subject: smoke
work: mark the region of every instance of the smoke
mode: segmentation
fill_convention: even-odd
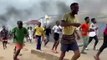
[[[55,15],[58,17],[54,19],[56,20],[52,20],[52,22],[58,20],[60,20],[64,14],[65,13],[70,11],[69,6],[73,1],[73,0],[72,1],[70,0],[64,1],[66,0],[50,0],[52,1],[48,0],[16,0],[18,1],[14,0],[0,0],[0,8],[1,6],[0,11],[1,11],[0,14],[0,24],[2,25],[6,25],[10,27],[15,26],[17,21],[20,20],[25,21],[35,19],[35,20],[40,18],[46,15],[46,14],[49,15]],[[90,16],[91,18],[93,17],[98,18],[96,19],[100,22],[106,22],[106,20],[105,20],[107,16],[107,11],[106,7],[107,9],[106,4],[107,6],[106,2],[107,2],[106,0],[93,0],[95,1],[91,0],[74,0],[78,2],[80,6],[79,17],[82,22],[84,20],[82,19],[86,16]]]
[[[3,22],[0,24],[7,25],[9,27],[13,25],[15,25],[16,21],[20,20],[24,20],[28,19],[28,16],[32,13],[28,10],[18,10],[12,6],[8,6],[10,7],[6,8],[7,12],[1,15],[0,16],[0,22]]]
[[[88,16],[92,18],[93,17],[95,17],[98,21],[99,22],[106,22],[105,19],[106,17],[107,19],[107,3],[106,5],[107,0],[75,0],[79,3],[80,7],[80,12],[79,10],[80,14],[79,12],[81,18],[83,19],[85,16]]]
[[[45,1],[39,0],[16,0],[18,1],[12,0],[0,0],[0,5],[1,9],[0,7],[1,12],[0,13],[0,24],[2,25],[6,25],[10,27],[15,26],[17,21],[20,20],[25,21],[33,19],[35,19],[35,20],[40,18],[41,17],[45,16],[46,14],[49,15],[55,15],[59,17],[58,15],[62,15],[67,12],[69,11],[69,3],[68,5],[67,1],[63,0],[51,0],[53,1],[47,0],[43,0]],[[68,0],[68,2],[72,2],[74,1],[70,1]]]

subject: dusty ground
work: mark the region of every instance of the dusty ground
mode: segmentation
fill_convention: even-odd
[[[30,43],[32,44],[28,43],[25,43],[25,45],[22,51],[21,52],[22,56],[19,56],[20,60],[45,60],[47,59],[40,56],[37,55],[39,54],[31,54],[31,50],[36,50],[35,44],[36,45],[35,43]],[[1,47],[0,52],[0,60],[14,60],[12,59],[13,57],[13,52],[14,44],[10,42],[10,44],[8,44],[8,48],[4,50],[2,47],[2,43],[0,41],[0,49]],[[89,50],[86,50],[87,54],[82,54],[80,58],[77,60],[94,60],[93,56],[95,55],[97,51],[93,51],[92,46],[93,46],[93,42],[88,46],[89,48]],[[52,44],[54,43],[49,43],[47,47],[42,46],[42,51],[48,53],[59,57],[60,53],[60,48],[60,46],[58,50],[59,52],[58,54],[53,53],[51,50]],[[107,60],[107,56],[106,58],[107,54],[107,49],[105,49],[103,53],[102,53],[100,57],[101,57],[101,60]],[[72,50],[71,52],[67,52],[66,57],[64,58],[70,59],[71,59],[71,58],[73,54]],[[102,42],[101,40],[97,46],[98,49],[101,45],[102,43]],[[81,41],[79,41],[78,44],[81,44]],[[81,51],[81,48],[80,49]]]

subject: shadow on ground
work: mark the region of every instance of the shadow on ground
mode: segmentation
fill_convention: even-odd
[[[58,60],[59,58],[60,57],[47,53],[43,52],[43,51],[31,50],[32,55],[33,54],[36,54],[39,58],[43,58],[45,60]],[[66,60],[70,60],[68,59],[63,59]]]

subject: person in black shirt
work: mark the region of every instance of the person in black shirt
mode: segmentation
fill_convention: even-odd
[[[45,29],[46,33],[46,35],[47,39],[44,46],[46,46],[50,40],[51,28],[50,26]]]
[[[7,45],[8,41],[7,42],[8,38],[8,31],[5,26],[3,26],[1,32],[0,33],[3,45],[4,50],[6,47],[7,49]]]

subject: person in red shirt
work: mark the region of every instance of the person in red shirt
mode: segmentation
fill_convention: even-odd
[[[94,55],[95,60],[100,60],[100,58],[99,57],[102,52],[106,47],[107,49],[107,25],[106,23],[106,27],[103,33],[104,40],[102,45],[96,55],[95,57]]]
[[[85,54],[87,52],[84,52],[84,51],[87,46],[88,42],[88,38],[89,26],[89,21],[90,21],[89,17],[85,17],[85,19],[84,17],[85,23],[83,23],[80,27],[81,34],[83,39],[83,48],[81,52],[81,53]]]

